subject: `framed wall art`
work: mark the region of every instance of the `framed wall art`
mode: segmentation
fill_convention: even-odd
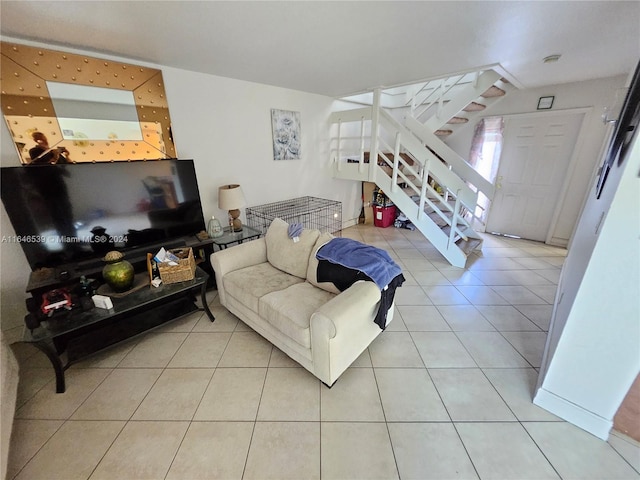
[[[271,112],[273,143],[274,160],[295,160],[301,158],[300,141],[301,130],[300,119],[300,113],[296,112],[276,109],[272,109]]]
[[[538,110],[551,109],[553,105],[554,100],[554,96],[543,96],[545,97],[540,97],[539,100],[537,108]]]

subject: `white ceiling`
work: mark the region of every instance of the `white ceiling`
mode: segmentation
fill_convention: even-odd
[[[634,68],[640,57],[640,2],[636,1],[302,1],[45,1],[22,1],[2,0],[0,4],[1,32],[4,36],[116,55],[137,60],[336,97],[364,91],[378,86],[387,87],[406,84],[499,63],[508,79],[525,88],[627,74]],[[560,62],[543,65],[542,58],[552,54],[562,54]]]

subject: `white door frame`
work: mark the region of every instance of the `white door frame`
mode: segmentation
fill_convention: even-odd
[[[501,117],[506,118],[549,117],[570,114],[576,114],[585,113],[579,129],[576,141],[563,181],[559,196],[555,206],[550,225],[545,238],[545,244],[550,244],[557,225],[562,207],[566,198],[568,187],[578,162],[579,155],[586,138],[586,126],[592,115],[593,111],[593,107],[580,107],[576,108],[564,109],[546,111],[539,111],[523,113],[509,114],[496,114],[483,116],[482,118]],[[589,190],[584,193],[583,203]],[[573,236],[573,231],[568,243],[570,244]],[[488,215],[492,215],[490,209]]]

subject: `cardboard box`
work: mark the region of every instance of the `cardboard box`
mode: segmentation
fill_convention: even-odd
[[[374,223],[374,216],[373,207],[370,203],[369,206],[365,206],[364,209],[364,224],[367,225],[373,225]]]
[[[372,201],[373,197],[373,193],[376,188],[375,183],[369,182],[362,182],[363,201],[364,219],[364,225],[374,225],[374,215]]]

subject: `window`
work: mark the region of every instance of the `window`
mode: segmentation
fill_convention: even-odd
[[[469,158],[469,163],[473,166],[475,170],[492,183],[495,183],[502,147],[503,139],[504,121],[502,117],[491,117],[480,120],[476,126],[473,136]],[[475,216],[485,224],[490,201],[485,195],[480,192],[476,209]]]

